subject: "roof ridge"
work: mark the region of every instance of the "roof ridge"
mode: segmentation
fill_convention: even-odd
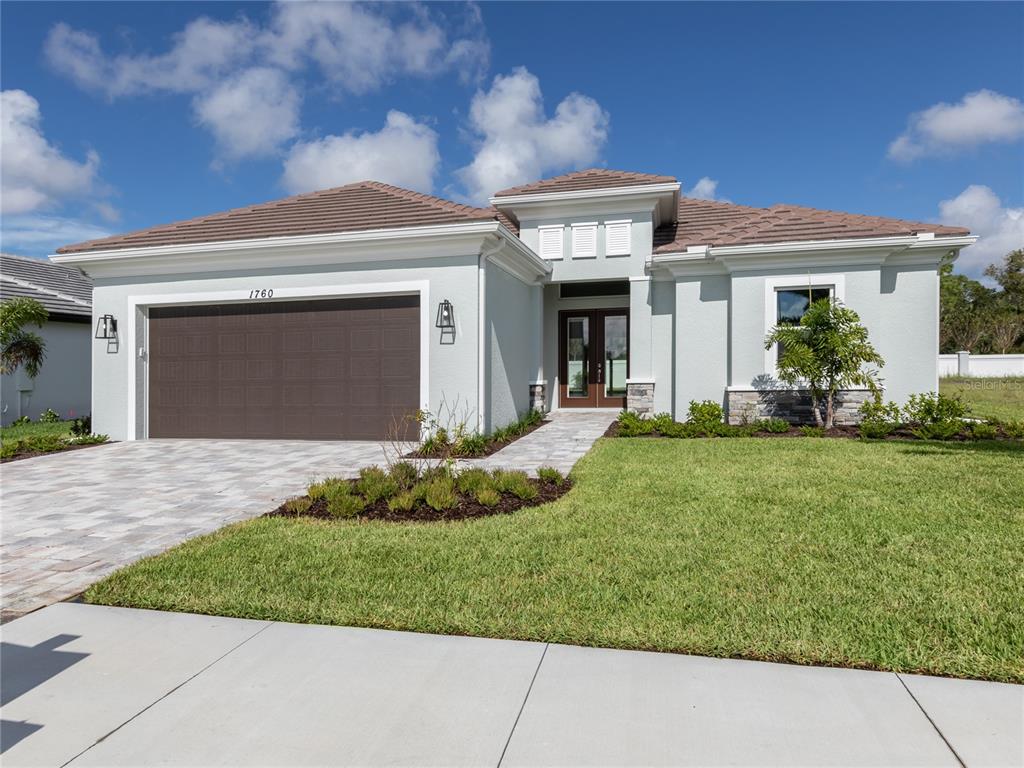
[[[44,286],[39,285],[7,274],[0,274],[0,280],[5,280],[24,287],[49,294],[53,296],[87,308],[91,308],[91,304],[75,297]],[[20,257],[29,259],[32,257]],[[5,257],[10,254],[4,254]],[[34,259],[32,261],[39,261]]]

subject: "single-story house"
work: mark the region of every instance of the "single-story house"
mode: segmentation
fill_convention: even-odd
[[[45,343],[45,359],[38,376],[32,380],[21,367],[13,374],[0,376],[0,418],[4,427],[24,415],[35,421],[47,410],[53,410],[63,418],[86,416],[90,413],[92,344],[91,336],[92,294],[92,281],[78,269],[52,263],[46,260],[0,253],[0,302],[19,297],[36,299],[49,313],[48,320],[40,330],[33,326],[28,329],[42,337]]]
[[[503,190],[485,208],[468,206],[370,180],[61,248],[53,260],[83,269],[93,277],[95,320],[113,339],[94,341],[94,427],[116,439],[167,437],[385,439],[398,421],[419,410],[467,413],[470,426],[489,432],[533,408],[623,408],[685,416],[691,399],[722,402],[732,422],[766,413],[801,416],[801,399],[775,381],[776,350],[764,350],[764,335],[781,319],[799,319],[810,297],[832,296],[859,312],[886,364],[882,373],[888,399],[937,388],[938,272],[940,262],[974,241],[966,229],[783,205],[762,208],[685,198],[675,177],[594,168]],[[841,418],[848,417],[865,393],[850,391]]]

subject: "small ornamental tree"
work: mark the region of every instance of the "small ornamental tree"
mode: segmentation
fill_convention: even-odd
[[[777,366],[779,379],[792,386],[806,387],[809,391],[816,424],[827,429],[833,428],[836,393],[852,386],[867,386],[877,398],[879,394],[877,371],[865,367],[870,364],[884,366],[884,361],[869,341],[867,329],[862,325],[856,312],[831,299],[821,299],[810,304],[798,325],[777,325],[765,339],[765,349],[779,343],[780,353]],[[820,412],[824,404],[824,420]]]
[[[33,324],[41,328],[48,317],[48,311],[37,301],[31,298],[17,297],[3,302],[0,306],[0,373],[11,374],[23,365],[29,377],[36,378],[45,357],[45,342],[39,335],[25,329],[26,325]]]

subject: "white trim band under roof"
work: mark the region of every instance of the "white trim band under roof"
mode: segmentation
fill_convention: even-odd
[[[806,251],[837,250],[857,248],[916,247],[934,248],[939,247],[959,248],[968,246],[977,241],[978,237],[974,235],[937,236],[931,232],[913,235],[817,240],[807,240],[727,246],[691,245],[676,251],[664,251],[653,254],[651,261],[664,263],[683,261],[693,261],[721,256],[787,253]]]

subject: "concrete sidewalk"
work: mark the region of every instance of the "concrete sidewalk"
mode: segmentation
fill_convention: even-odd
[[[3,765],[400,765],[535,766],[546,765],[1021,765],[1024,760],[1024,687],[1005,684],[497,640],[278,623],[59,603],[3,626]]]

